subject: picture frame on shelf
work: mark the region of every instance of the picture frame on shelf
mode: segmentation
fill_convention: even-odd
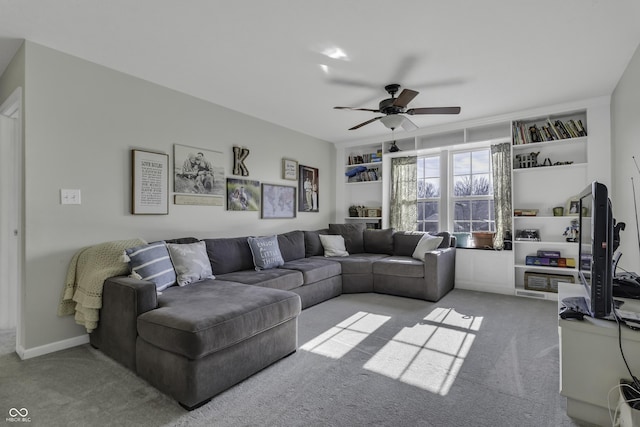
[[[579,196],[572,196],[567,200],[566,205],[565,211],[564,211],[566,216],[579,216],[580,202]]]
[[[131,213],[135,215],[139,214],[156,215],[168,215],[169,203],[168,195],[169,183],[168,170],[169,158],[168,154],[142,150],[131,149],[132,159],[132,194]]]
[[[261,197],[262,201],[261,214],[261,219],[273,219],[296,218],[296,187],[292,186],[269,184],[262,183],[261,188]]]
[[[282,179],[289,180],[298,181],[298,162],[295,160],[284,158],[282,160]]]

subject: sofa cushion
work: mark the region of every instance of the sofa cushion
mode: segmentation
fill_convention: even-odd
[[[321,230],[309,231],[304,231],[305,257],[318,256],[324,255],[324,249],[320,240],[319,235],[322,234],[329,234],[329,229],[319,229]]]
[[[252,255],[255,268],[257,271],[261,270],[274,268],[278,267],[284,263],[280,250],[277,237],[275,236],[257,237],[248,237],[247,240],[249,244]]]
[[[399,231],[393,234],[394,242],[394,255],[405,256],[412,256],[418,242],[426,232],[412,231]],[[438,248],[448,248],[451,244],[451,234],[445,231],[441,232],[435,233],[428,233],[429,235],[444,237]]]
[[[372,270],[374,275],[385,275],[403,277],[424,277],[425,268],[423,262],[415,259],[413,257],[399,256],[391,256],[378,260],[373,263]]]
[[[393,239],[394,229],[385,229],[383,230],[364,230],[363,235],[364,252],[369,253],[384,254],[393,255]]]
[[[305,237],[303,231],[298,230],[277,235],[280,250],[282,257],[285,262],[303,258],[305,257]]]
[[[252,254],[246,237],[240,237],[236,238],[222,238],[204,239],[206,246],[213,273],[217,275],[238,271],[254,269]]]
[[[297,316],[300,312],[300,297],[295,293],[216,280],[202,282],[183,288],[173,287],[166,290],[158,299],[158,308],[140,315],[137,320],[138,333],[140,338],[155,346],[165,350],[183,355],[190,359],[198,359],[247,339]]]
[[[341,264],[334,261],[313,257],[315,258],[304,258],[287,262],[280,268],[284,269],[295,270],[302,273],[304,285],[317,282],[332,277],[337,276],[341,274]]]
[[[277,269],[260,270],[262,271],[249,270],[237,271],[221,275],[217,275],[218,279],[251,285],[284,290],[291,290],[303,285],[303,276],[301,272],[292,270],[288,270],[276,268]]]
[[[349,254],[365,253],[364,246],[363,235],[365,228],[365,223],[351,223],[349,224],[329,224],[329,234],[340,235],[344,236],[346,249]]]
[[[324,257],[344,257],[349,255],[349,254],[345,247],[345,243],[344,238],[340,235],[319,235],[322,245],[324,249]]]
[[[202,242],[187,244],[166,244],[176,272],[178,285],[182,286],[208,279],[215,278],[212,272],[210,263],[207,255],[205,243]]]
[[[372,274],[372,266],[375,261],[388,257],[388,255],[380,254],[376,254],[360,253],[362,254],[350,255],[347,257],[332,257],[328,259],[340,262],[342,274]]]
[[[176,274],[165,242],[161,241],[125,249],[125,254],[129,259],[130,277],[153,282],[156,286],[157,291],[162,291],[170,286],[176,284]]]
[[[425,253],[432,251],[439,247],[443,240],[443,236],[434,236],[430,234],[426,233],[421,238],[418,242],[414,251],[412,257],[418,260],[424,260]]]

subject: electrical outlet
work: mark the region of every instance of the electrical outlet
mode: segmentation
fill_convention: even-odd
[[[81,193],[80,189],[61,189],[60,194],[61,204],[81,204]]]

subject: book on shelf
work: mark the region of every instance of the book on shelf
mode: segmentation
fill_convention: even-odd
[[[558,267],[563,268],[575,268],[575,258],[551,257],[526,256],[525,265],[538,266]]]
[[[371,168],[361,171],[349,177],[347,182],[359,182],[378,181],[379,177],[377,169]]]
[[[351,153],[349,156],[347,161],[348,165],[354,165],[368,163],[374,163],[382,161],[382,150],[379,150],[374,153],[361,154],[357,154]]]
[[[574,138],[588,136],[581,119],[571,119],[564,121],[557,119],[553,121],[548,117],[542,124],[533,122],[514,121],[512,125],[512,132],[513,136],[512,145],[518,145]]]
[[[559,258],[561,257],[561,253],[560,251],[548,250],[539,250],[537,251],[537,255],[538,257],[547,258]]]

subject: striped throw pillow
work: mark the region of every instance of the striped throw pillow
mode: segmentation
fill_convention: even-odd
[[[131,248],[125,250],[125,255],[129,258],[130,277],[155,283],[158,292],[176,284],[176,275],[165,241],[160,241]]]

